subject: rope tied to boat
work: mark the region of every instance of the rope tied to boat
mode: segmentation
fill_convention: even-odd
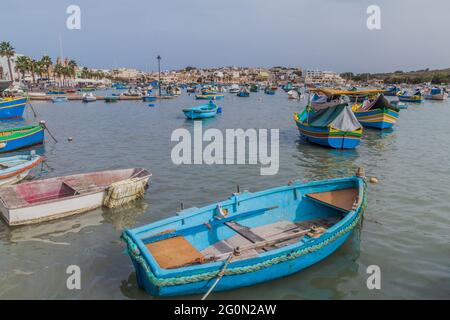
[[[325,247],[354,229],[362,219],[362,216],[366,206],[366,197],[364,196],[361,207],[355,219],[350,224],[314,245],[299,249],[262,262],[247,266],[223,269],[186,276],[167,278],[159,278],[152,272],[151,268],[140,252],[138,248],[135,248],[136,245],[130,237],[124,233],[122,234],[122,238],[127,245],[127,249],[130,254],[131,258],[138,262],[143,269],[149,281],[154,285],[158,287],[182,285],[203,281],[207,281],[219,276],[222,271],[224,274],[220,277],[227,276],[238,275],[258,271],[280,263],[286,262],[319,250]],[[364,181],[364,187],[367,185]]]
[[[142,197],[144,195],[147,182],[146,179],[138,178],[131,178],[125,180],[113,183],[109,187],[104,202],[104,206],[110,208],[114,208],[118,207]]]

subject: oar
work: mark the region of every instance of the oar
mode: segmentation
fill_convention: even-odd
[[[58,142],[57,140],[52,134],[49,130],[44,120],[41,120],[39,123],[49,134],[56,143]]]
[[[231,253],[225,262],[225,263],[219,272],[216,279],[214,283],[201,299],[202,300],[206,300],[209,295],[214,289],[223,276],[224,274],[224,272],[228,265],[231,261],[234,256],[234,252],[232,253]]]

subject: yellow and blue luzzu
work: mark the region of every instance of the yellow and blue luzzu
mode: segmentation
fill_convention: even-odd
[[[397,121],[399,116],[399,108],[393,105],[381,94],[377,98],[370,102],[360,105],[354,112],[355,115],[360,123],[365,127],[369,127],[379,129],[388,129],[392,127]]]
[[[350,107],[346,103],[316,111],[310,106],[306,107],[301,114],[294,113],[294,119],[303,139],[312,143],[336,149],[354,149],[360,144],[363,130],[361,125],[356,118]]]
[[[293,274],[317,263],[335,252],[346,240],[362,219],[366,204],[366,182],[362,173],[353,177],[349,177],[304,183],[298,182],[254,193],[246,192],[233,194],[229,199],[200,208],[191,208],[178,212],[175,216],[133,229],[128,229],[123,232],[122,236],[135,269],[138,286],[153,296],[173,296],[227,290],[253,285]]]
[[[27,98],[25,97],[13,97],[9,98],[0,98],[0,119],[4,119],[21,118],[23,115],[24,110],[27,102]]]

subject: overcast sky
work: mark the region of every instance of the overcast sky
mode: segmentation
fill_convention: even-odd
[[[75,59],[79,64],[91,67],[108,68],[125,66],[146,70],[156,70],[157,64],[155,57],[161,54],[163,69],[179,69],[187,66],[208,67],[233,65],[270,67],[279,65],[352,72],[376,72],[450,67],[450,0],[171,0],[69,0],[1,0],[0,41],[10,41],[17,51],[39,59],[45,52],[54,58],[59,54],[59,36],[61,35],[64,55]],[[70,30],[66,28],[67,8],[71,3],[81,7],[81,30]],[[369,30],[366,26],[367,15],[366,10],[372,3],[381,7],[381,30]]]

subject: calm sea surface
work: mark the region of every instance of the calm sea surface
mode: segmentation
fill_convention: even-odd
[[[284,184],[293,179],[311,180],[352,175],[358,166],[365,166],[367,176],[377,176],[380,183],[368,185],[368,203],[364,223],[342,247],[324,261],[292,276],[252,287],[212,294],[210,298],[227,299],[317,299],[450,298],[450,101],[438,102],[425,101],[402,111],[394,131],[382,133],[366,128],[361,146],[355,151],[332,150],[308,144],[300,140],[293,118],[293,112],[299,111],[304,102],[289,101],[285,93],[279,90],[274,97],[259,93],[243,99],[229,93],[219,104],[223,106],[223,113],[203,123],[204,128],[280,128],[280,169],[276,176],[260,176],[260,165],[173,165],[171,159],[171,132],[177,128],[193,129],[193,123],[185,119],[180,109],[200,103],[185,93],[177,99],[155,102],[155,108],[141,101],[108,103],[102,101],[86,104],[79,102],[62,103],[32,102],[40,119],[45,119],[50,130],[59,141],[55,143],[46,134],[46,144],[36,149],[48,160],[35,174],[36,179],[99,170],[132,167],[145,167],[153,173],[151,184],[143,200],[121,209],[100,209],[78,216],[38,225],[10,228],[0,221],[0,299],[153,299],[137,287],[135,274],[130,260],[119,237],[124,228],[138,226],[171,216],[183,201],[185,207],[200,206],[227,198],[240,185],[242,190],[256,191]],[[70,264],[81,267],[82,290],[68,290],[66,269]],[[368,265],[378,265],[381,269],[381,290],[369,290],[366,285]],[[0,122],[0,128],[36,123],[29,109],[22,121]],[[183,299],[196,299],[200,296],[187,296]]]

